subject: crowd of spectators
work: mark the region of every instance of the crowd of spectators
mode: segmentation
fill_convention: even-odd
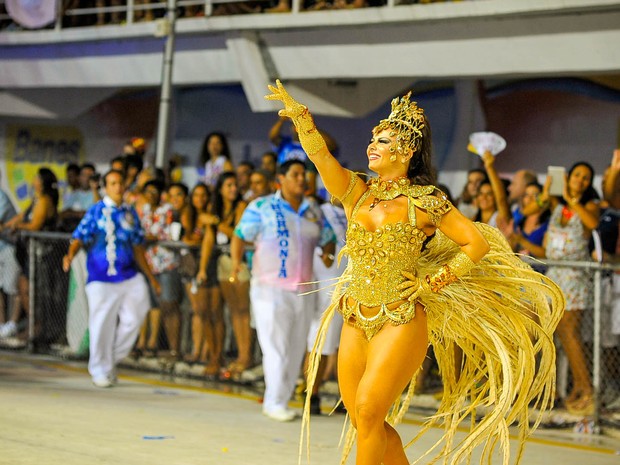
[[[127,23],[127,2],[123,0],[62,0],[63,11],[62,22],[63,27],[72,27],[97,26],[123,24]],[[266,13],[288,13],[292,11],[292,0],[243,0],[232,2],[227,1],[220,3],[215,0],[210,15],[215,16]],[[302,0],[300,7],[301,11],[346,10],[371,7],[378,7],[387,5],[387,0]],[[165,15],[165,9],[156,0],[134,0],[133,22],[146,22],[155,20]],[[205,0],[190,0],[178,8],[178,18],[184,18],[205,17]],[[12,22],[3,3],[0,3],[0,29],[8,28],[14,29],[19,27]],[[397,0],[398,5],[424,4],[463,1],[461,0]],[[88,9],[88,14],[79,11]]]
[[[170,180],[170,174],[145,163],[146,141],[135,137],[126,144],[122,154],[110,160],[109,168],[124,172],[124,202],[135,207],[147,240],[146,259],[162,290],[159,294],[151,291],[150,308],[132,354],[135,358],[158,358],[204,366],[203,375],[210,378],[237,379],[256,364],[255,335],[250,298],[251,252],[247,253],[244,268],[233,283],[229,245],[246,208],[259,198],[275,192],[279,165],[305,154],[295,154],[295,137],[290,137],[279,119],[268,135],[276,151],[264,153],[256,164],[251,159],[234,164],[225,134],[216,131],[206,135],[200,154],[202,179],[193,187]],[[595,172],[587,162],[579,161],[569,168],[560,195],[551,195],[552,178],[539,185],[537,174],[527,169],[517,171],[510,180],[502,179],[495,168],[495,157],[489,153],[481,155],[481,167],[468,172],[466,183],[454,204],[468,217],[499,228],[515,252],[539,259],[618,262],[619,253],[620,183],[620,150],[616,150],[604,175],[600,196],[593,184]],[[55,173],[42,167],[32,182],[32,198],[28,209],[17,213],[5,192],[0,191],[0,265],[13,273],[3,273],[1,283],[0,339],[25,333],[25,321],[29,312],[29,264],[27,243],[15,232],[52,230],[73,231],[87,210],[101,200],[103,191],[94,165],[86,163],[81,166],[70,164],[66,167],[66,186],[60,194]],[[591,273],[583,269],[533,264],[538,270],[552,276],[567,296],[567,311],[557,330],[559,348],[567,355],[571,381],[559,401],[575,412],[591,412],[593,408],[591,364],[591,309],[593,303]],[[620,393],[620,333],[620,274],[606,274],[604,377],[607,388]],[[35,334],[47,342],[62,339],[62,328],[52,321],[59,315],[38,315]],[[316,197],[320,204],[320,179],[304,159],[307,188],[305,195]],[[190,348],[182,347],[183,318],[188,320]],[[185,317],[179,304],[186,298],[192,313]],[[326,216],[343,220],[345,216],[323,209]],[[341,243],[345,225],[333,224],[332,229],[340,229]],[[57,300],[57,284],[47,297]],[[318,248],[316,256],[334,256]],[[169,245],[174,242],[186,244],[185,249]],[[335,376],[333,366],[324,379]],[[338,147],[327,134],[334,152]]]

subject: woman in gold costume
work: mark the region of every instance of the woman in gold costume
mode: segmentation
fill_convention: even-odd
[[[444,383],[444,395],[438,413],[427,421],[418,437],[434,425],[444,425],[444,437],[420,458],[432,453],[455,464],[465,460],[476,446],[483,445],[482,460],[488,460],[499,442],[505,465],[509,460],[508,425],[518,422],[521,446],[531,430],[528,410],[532,405],[541,413],[553,401],[555,356],[552,334],[563,311],[564,299],[557,285],[519,261],[496,228],[471,222],[452,206],[443,193],[433,186],[430,128],[422,109],[410,100],[410,93],[392,101],[392,112],[374,128],[367,150],[368,167],[379,176],[365,183],[344,167],[330,154],[306,107],[293,99],[278,80],[266,98],[283,102],[285,108],[278,113],[292,119],[304,149],[317,168],[329,192],[343,203],[349,222],[344,253],[349,254],[349,265],[335,288],[331,306],[325,311],[308,372],[308,393],[312,390],[323,337],[335,310],[341,312],[345,321],[339,351],[339,387],[350,421],[342,461],[344,463],[357,437],[356,465],[405,465],[409,463],[399,436],[394,427],[408,407],[413,391],[415,376],[425,356],[429,342],[433,344]],[[468,418],[470,430],[465,439],[454,442],[455,429]],[[457,344],[465,355],[457,373],[453,355]],[[307,398],[303,426],[308,427]],[[534,418],[534,428],[540,420],[540,414]]]

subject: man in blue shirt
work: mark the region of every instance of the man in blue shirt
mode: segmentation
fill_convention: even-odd
[[[150,307],[148,287],[144,277],[148,278],[155,291],[159,294],[159,285],[148,266],[144,254],[144,234],[135,209],[123,203],[125,179],[123,173],[111,169],[103,178],[106,196],[88,210],[73,234],[68,253],[63,260],[63,269],[68,272],[74,257],[81,247],[86,248],[88,277],[86,291],[89,308],[89,325],[90,347],[89,372],[96,387],[111,387],[116,380],[115,367],[118,362],[128,355],[134,344],[141,325]]]

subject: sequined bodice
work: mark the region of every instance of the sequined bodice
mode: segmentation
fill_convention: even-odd
[[[347,231],[347,239],[346,252],[349,256],[349,262],[352,273],[352,278],[346,293],[357,301],[369,307],[401,300],[399,296],[401,291],[397,290],[397,285],[403,281],[402,270],[411,271],[415,269],[426,235],[411,224],[402,222],[391,224],[387,224],[374,231],[369,231],[359,224],[352,221]]]

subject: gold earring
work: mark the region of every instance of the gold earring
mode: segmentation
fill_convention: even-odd
[[[397,158],[395,154],[394,154],[390,156],[390,162],[392,162],[392,163],[396,161],[396,157]]]
[[[406,157],[402,157],[401,160],[401,161],[404,165],[407,161],[407,158]]]

